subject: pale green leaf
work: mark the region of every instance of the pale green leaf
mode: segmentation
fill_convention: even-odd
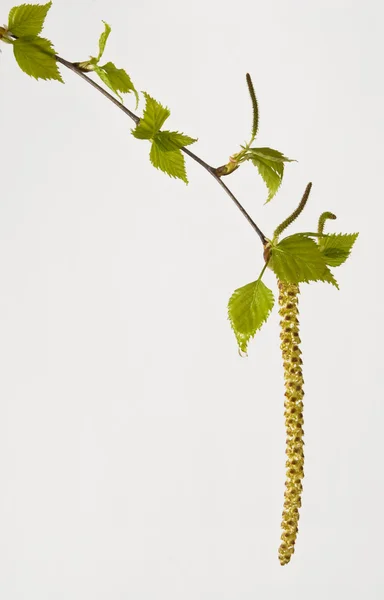
[[[46,16],[53,2],[49,2],[43,5],[35,4],[24,4],[14,7],[10,11],[8,21],[8,30],[14,35],[18,37],[31,36],[38,36],[42,30]]]
[[[143,116],[134,130],[132,130],[132,134],[139,139],[153,139],[163,125],[165,121],[170,115],[169,109],[164,107],[145,92],[143,92],[146,100],[146,105]]]
[[[116,90],[123,93],[127,93],[135,90],[132,82],[130,78],[124,69],[118,69],[111,61],[101,67],[107,74],[111,82]]]
[[[274,299],[272,291],[259,279],[236,290],[231,297],[228,304],[228,313],[232,328],[235,334],[240,350],[246,353],[249,340],[254,336],[257,331],[267,319],[274,305]]]
[[[178,132],[164,131],[160,131],[155,135],[154,139],[160,150],[165,151],[163,152],[173,151],[189,145],[197,141],[196,139],[190,137],[185,135]]]
[[[161,150],[154,140],[151,148],[150,155],[150,159],[153,165],[167,174],[172,177],[181,179],[186,183],[188,183],[186,174],[184,157],[181,150],[169,151],[165,152]]]
[[[99,62],[104,52],[107,40],[111,31],[111,27],[104,20],[103,22],[105,27],[104,32],[101,33],[99,40],[99,53],[96,62]]]
[[[123,100],[121,96],[117,90],[115,89],[110,80],[109,76],[103,68],[95,64],[93,67],[94,72],[96,73],[105,84],[106,86],[110,88],[112,92],[114,92],[121,102],[123,102]]]
[[[287,158],[279,151],[269,148],[251,148],[246,152],[247,159],[251,159],[253,164],[258,168],[259,173],[263,179],[269,191],[269,192],[266,202],[268,202],[274,197],[280,186],[283,178],[285,162],[292,162],[292,159]]]
[[[268,265],[275,273],[278,279],[292,283],[315,281],[326,281],[338,287],[337,283],[328,267],[324,258],[316,242],[308,237],[299,234],[295,234],[285,238],[276,245],[273,245],[271,251],[271,257]]]
[[[284,165],[281,163],[274,163],[271,161],[257,157],[252,159],[253,164],[257,167],[260,175],[264,181],[269,191],[268,196],[266,202],[268,202],[274,197],[278,190],[281,184],[283,176],[284,170]]]
[[[358,232],[353,234],[331,234],[320,238],[318,244],[319,249],[327,265],[334,267],[339,266],[345,262],[349,256],[352,248],[358,236]]]
[[[261,157],[269,160],[269,161],[281,163],[282,162],[295,162],[295,159],[290,159],[283,154],[279,151],[266,147],[261,147],[259,148],[250,148],[249,150],[254,154]]]
[[[15,40],[13,43],[14,56],[21,69],[27,74],[37,79],[45,79],[43,80],[54,79],[63,82],[56,62],[54,49],[50,41],[44,38],[33,36],[28,36]]]
[[[105,72],[112,87],[116,94],[119,92],[124,93],[128,93],[133,92],[136,97],[136,106],[138,105],[139,99],[138,94],[129,76],[124,69],[120,69],[115,66],[112,62],[108,62],[100,68]]]

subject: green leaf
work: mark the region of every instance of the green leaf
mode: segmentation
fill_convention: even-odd
[[[288,162],[297,162],[293,159],[290,159],[284,156],[284,154],[279,151],[266,147],[261,147],[259,148],[252,148],[248,149],[253,152],[252,153],[256,155],[267,159],[273,162],[281,163]]]
[[[103,68],[102,68],[95,64],[93,67],[94,72],[96,73],[105,84],[105,85],[111,89],[111,91],[115,93],[121,102],[123,102],[123,100],[121,96],[118,91],[116,91],[110,80],[109,76],[108,75]]]
[[[21,69],[27,74],[37,79],[45,79],[43,80],[54,79],[63,82],[56,62],[54,48],[49,40],[35,36],[28,36],[17,39],[13,43],[14,56]]]
[[[352,248],[358,236],[358,232],[353,234],[330,234],[319,239],[318,247],[327,265],[334,267],[339,266],[345,262],[349,256]]]
[[[103,21],[105,28],[104,32],[101,33],[99,40],[99,53],[96,62],[99,62],[104,52],[107,40],[111,31],[111,27],[104,21]]]
[[[127,93],[133,91],[136,97],[136,107],[138,102],[138,95],[127,73],[122,69],[117,69],[113,63],[110,62],[101,67],[95,64],[92,68],[94,71],[100,78],[117,96],[123,104],[123,99],[119,92]]]
[[[14,7],[10,11],[8,21],[8,30],[17,37],[32,36],[38,36],[42,30],[46,16],[53,2],[48,2],[47,4],[43,5],[24,4]]]
[[[279,279],[293,283],[316,281],[326,281],[338,287],[337,283],[327,265],[326,262],[315,241],[308,237],[299,234],[295,234],[285,238],[276,245],[273,245],[271,251],[271,257],[268,265],[275,273]]]
[[[281,184],[284,172],[284,165],[280,163],[273,163],[267,159],[257,157],[252,159],[253,164],[257,167],[260,175],[263,179],[269,191],[266,203],[270,201],[274,197],[278,190]]]
[[[159,148],[161,150],[165,152],[173,151],[189,145],[197,141],[198,140],[177,132],[164,131],[160,131],[155,135],[154,140]]]
[[[259,173],[263,179],[269,191],[269,192],[266,202],[268,202],[274,197],[280,186],[283,178],[285,162],[293,162],[292,159],[287,158],[279,151],[268,148],[250,148],[247,152],[246,157],[251,160],[254,165],[258,168]]]
[[[182,179],[187,185],[188,182],[186,174],[184,157],[181,150],[169,151],[165,152],[159,148],[155,138],[150,151],[150,159],[153,165],[167,174],[172,177]]]
[[[235,334],[240,350],[246,353],[249,340],[254,336],[257,331],[267,319],[274,305],[274,299],[272,291],[259,279],[236,290],[235,291],[228,302],[228,313],[232,328]]]
[[[97,57],[92,57],[92,55],[88,61],[82,61],[78,63],[73,63],[83,71],[95,71],[106,85],[118,96],[122,103],[122,98],[118,93],[115,86],[110,79],[107,74],[107,69],[105,69],[106,66],[113,63],[108,63],[103,67],[99,67],[98,64],[104,52],[107,41],[109,36],[111,32],[111,26],[104,21],[102,21],[104,24],[104,30],[101,34],[99,38],[99,52]],[[101,71],[103,68],[104,72]],[[112,66],[116,69],[116,67]]]
[[[146,99],[146,105],[143,116],[135,129],[132,130],[132,134],[139,139],[153,139],[160,129],[166,120],[170,115],[169,109],[164,107],[145,92],[143,92]]]
[[[107,74],[115,90],[124,93],[128,93],[135,90],[135,89],[130,78],[124,69],[119,69],[111,62],[106,63],[102,68]]]
[[[139,97],[137,92],[129,76],[124,69],[120,69],[115,66],[111,61],[101,67],[105,72],[112,87],[116,94],[119,92],[124,93],[128,93],[133,92],[136,97],[136,107],[139,101]]]

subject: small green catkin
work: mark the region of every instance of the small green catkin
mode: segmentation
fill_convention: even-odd
[[[259,111],[258,104],[253,84],[251,77],[248,72],[246,75],[246,80],[248,88],[249,93],[251,98],[253,113],[252,137],[254,139],[256,136],[258,131],[259,115]]]
[[[310,182],[306,187],[302,198],[299,204],[295,210],[277,227],[274,233],[274,239],[277,239],[285,229],[295,221],[304,209],[309,197],[310,191],[311,193],[312,183]]]
[[[288,564],[294,551],[295,543],[298,531],[299,511],[301,504],[302,480],[304,476],[303,403],[303,380],[298,317],[298,303],[299,285],[278,280],[281,322],[280,320],[281,329],[280,338],[284,369],[285,389],[285,422],[287,438],[286,443],[286,467],[285,498],[282,516],[282,527],[281,544],[279,550],[279,560],[281,565]]]

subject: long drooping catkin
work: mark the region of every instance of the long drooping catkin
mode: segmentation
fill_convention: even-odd
[[[295,284],[278,281],[281,324],[281,346],[284,368],[285,390],[285,421],[287,437],[286,444],[286,452],[287,456],[286,467],[285,498],[282,519],[282,542],[279,549],[279,558],[281,565],[288,564],[293,553],[298,530],[299,512],[301,504],[302,480],[304,476],[303,427],[303,381],[299,331],[298,310],[298,301],[299,287]]]

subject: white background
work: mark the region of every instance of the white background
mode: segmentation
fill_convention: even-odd
[[[379,1],[205,2],[95,0],[55,0],[43,31],[64,58],[83,61],[96,52],[103,19],[113,26],[105,57],[128,71],[139,90],[145,90],[172,110],[168,126],[200,139],[191,149],[213,165],[223,164],[250,135],[251,112],[244,73],[251,72],[260,104],[259,146],[270,146],[299,161],[288,165],[283,186],[271,205],[265,206],[266,190],[254,167],[245,165],[226,181],[268,236],[297,204],[309,180],[314,184],[307,210],[290,232],[315,229],[319,213],[330,209],[339,216],[329,231],[361,232],[350,260],[336,272],[341,291],[326,284],[303,285],[300,303],[305,385],[306,474],[297,550],[289,566],[281,567],[277,558],[285,474],[284,394],[277,309],[251,345],[248,359],[240,359],[225,310],[232,290],[256,279],[263,263],[260,241],[227,196],[200,166],[187,159],[189,187],[153,169],[148,159],[149,145],[130,136],[131,121],[77,76],[61,68],[66,84],[29,79],[16,65],[10,47],[3,44],[0,65],[1,188],[0,213],[0,597],[5,600],[174,600],[203,600],[383,598],[384,590],[383,557],[384,452],[383,365],[382,140],[383,136],[382,9]],[[5,22],[13,2],[2,0],[0,22]],[[265,283],[277,289],[271,273]],[[134,109],[134,98],[126,97],[126,104]]]

